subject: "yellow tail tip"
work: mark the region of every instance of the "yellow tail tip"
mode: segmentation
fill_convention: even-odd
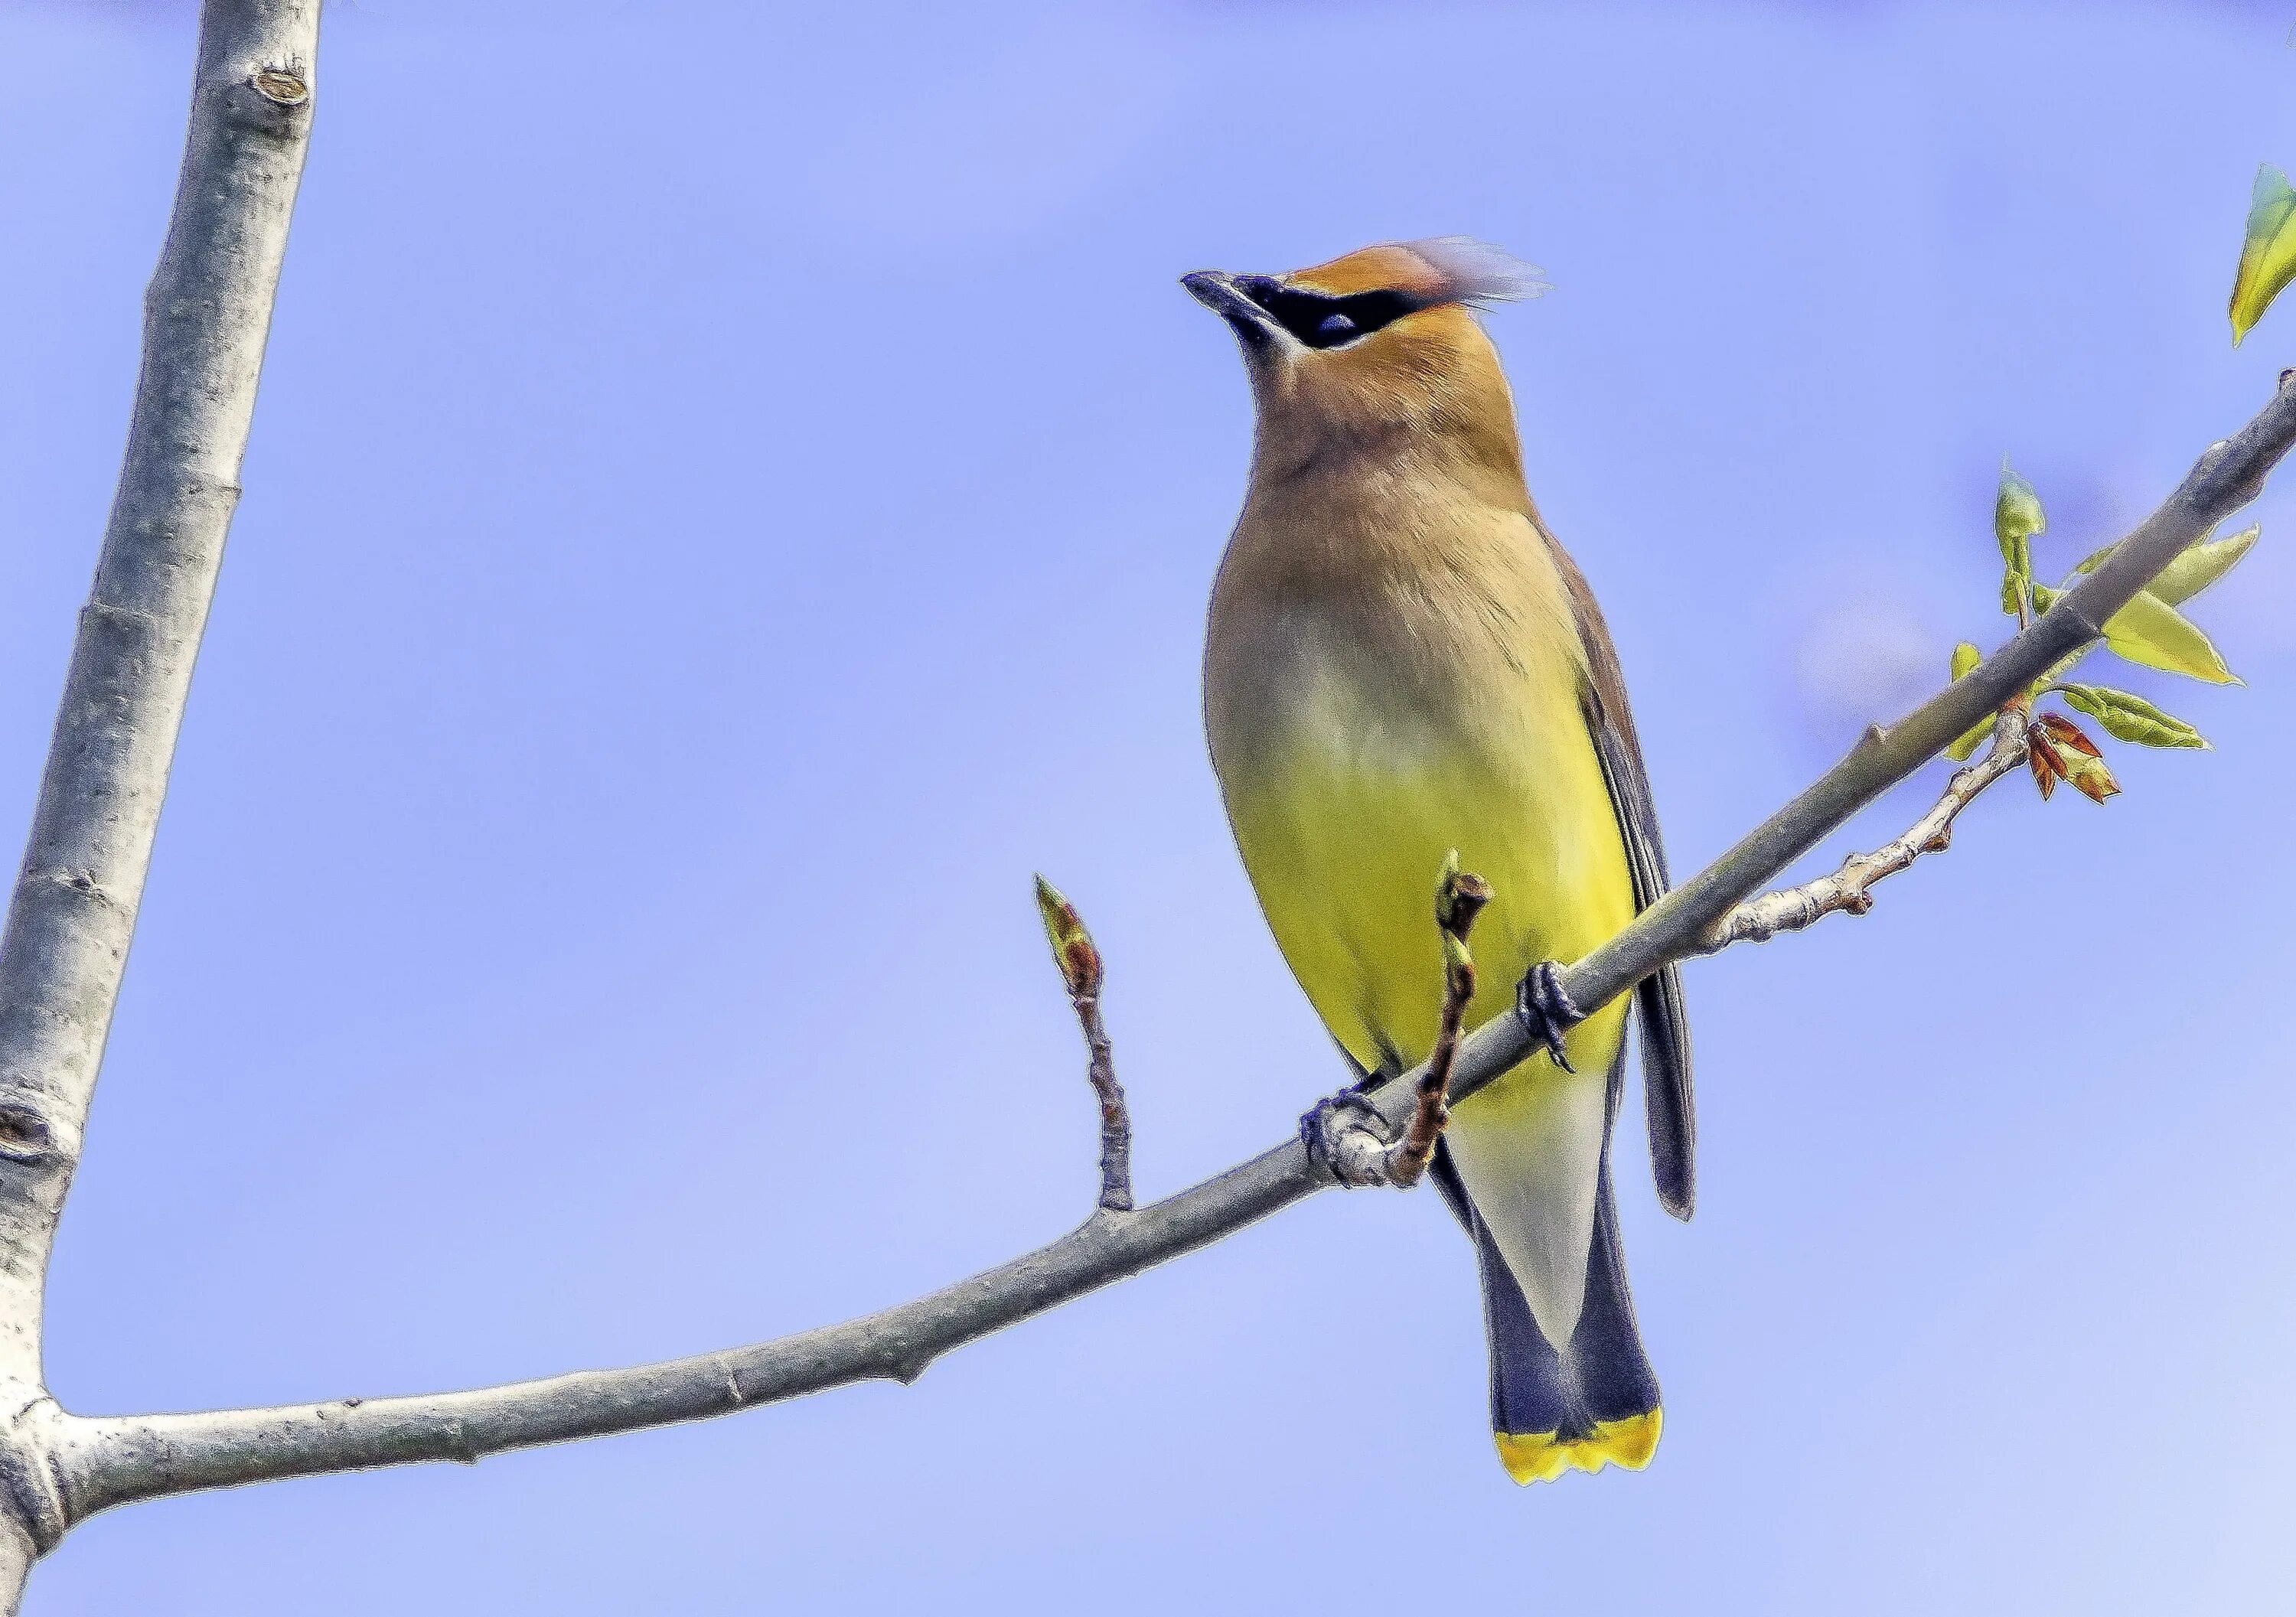
[[[1498,1455],[1504,1466],[1518,1484],[1552,1481],[1573,1468],[1593,1474],[1609,1463],[1637,1472],[1649,1465],[1660,1438],[1663,1410],[1653,1408],[1643,1414],[1611,1422],[1598,1423],[1589,1437],[1562,1440],[1557,1432],[1495,1434]]]

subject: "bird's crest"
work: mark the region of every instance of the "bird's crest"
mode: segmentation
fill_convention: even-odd
[[[1283,278],[1291,286],[1343,297],[1370,291],[1400,291],[1421,308],[1448,303],[1482,303],[1536,297],[1548,289],[1538,267],[1521,261],[1501,249],[1464,236],[1446,236],[1406,242],[1382,243],[1361,249]]]

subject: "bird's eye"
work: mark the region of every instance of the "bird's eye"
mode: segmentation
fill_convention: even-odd
[[[1271,276],[1239,276],[1234,284],[1303,345],[1320,349],[1341,346],[1377,331],[1395,320],[1425,306],[1426,300],[1400,291],[1382,290],[1344,296],[1287,285]]]
[[[1419,300],[1399,291],[1380,291],[1341,296],[1278,285],[1254,296],[1295,338],[1311,349],[1324,349],[1343,346],[1369,335],[1422,306]]]

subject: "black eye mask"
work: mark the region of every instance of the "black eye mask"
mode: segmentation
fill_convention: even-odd
[[[1234,284],[1303,345],[1320,349],[1337,347],[1368,334],[1425,306],[1428,300],[1398,291],[1380,290],[1342,296],[1284,286],[1270,276],[1242,276]]]

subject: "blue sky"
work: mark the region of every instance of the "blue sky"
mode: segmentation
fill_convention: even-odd
[[[2296,163],[2288,13],[2268,5],[676,7],[347,0],[328,11],[318,121],[235,527],[127,989],[51,1285],[50,1375],[68,1407],[94,1412],[421,1391],[710,1349],[899,1301],[1061,1233],[1089,1204],[1094,1113],[1027,891],[1042,868],[1078,899],[1112,961],[1108,1014],[1136,1109],[1142,1191],[1168,1191],[1275,1141],[1341,1075],[1259,923],[1223,825],[1196,716],[1201,612],[1244,474],[1249,406],[1229,337],[1176,286],[1189,268],[1283,270],[1374,240],[1464,231],[1544,265],[1554,292],[1490,317],[1516,385],[1533,490],[1600,590],[1625,659],[1677,866],[1697,866],[1941,676],[1954,639],[1999,637],[1988,507],[2005,451],[2049,505],[2043,565],[2060,570],[2136,519],[2296,361],[2296,315],[2278,310],[2234,353],[2222,310],[2257,162]],[[2199,610],[2248,689],[2143,688],[2210,735],[2210,754],[2112,753],[2128,791],[2105,808],[2008,784],[1867,918],[1691,967],[1704,1147],[1698,1220],[1672,1225],[1622,1158],[1629,1267],[1669,1418],[1653,1468],[1518,1491],[1490,1457],[1470,1253],[1431,1195],[1327,1195],[1217,1248],[945,1359],[913,1387],[865,1386],[719,1423],[447,1468],[322,1480],[134,1507],[82,1528],[38,1576],[36,1610],[254,1613],[1303,1609],[1311,1600],[1633,1613],[2277,1612],[2296,1568],[2296,1268],[2286,804],[2296,783],[2296,503],[2283,481],[2255,556]],[[1,20],[0,156],[0,842],[20,837],[126,427],[139,308],[175,177],[192,36],[188,6],[17,2]],[[1937,771],[1858,826],[1888,836]]]

